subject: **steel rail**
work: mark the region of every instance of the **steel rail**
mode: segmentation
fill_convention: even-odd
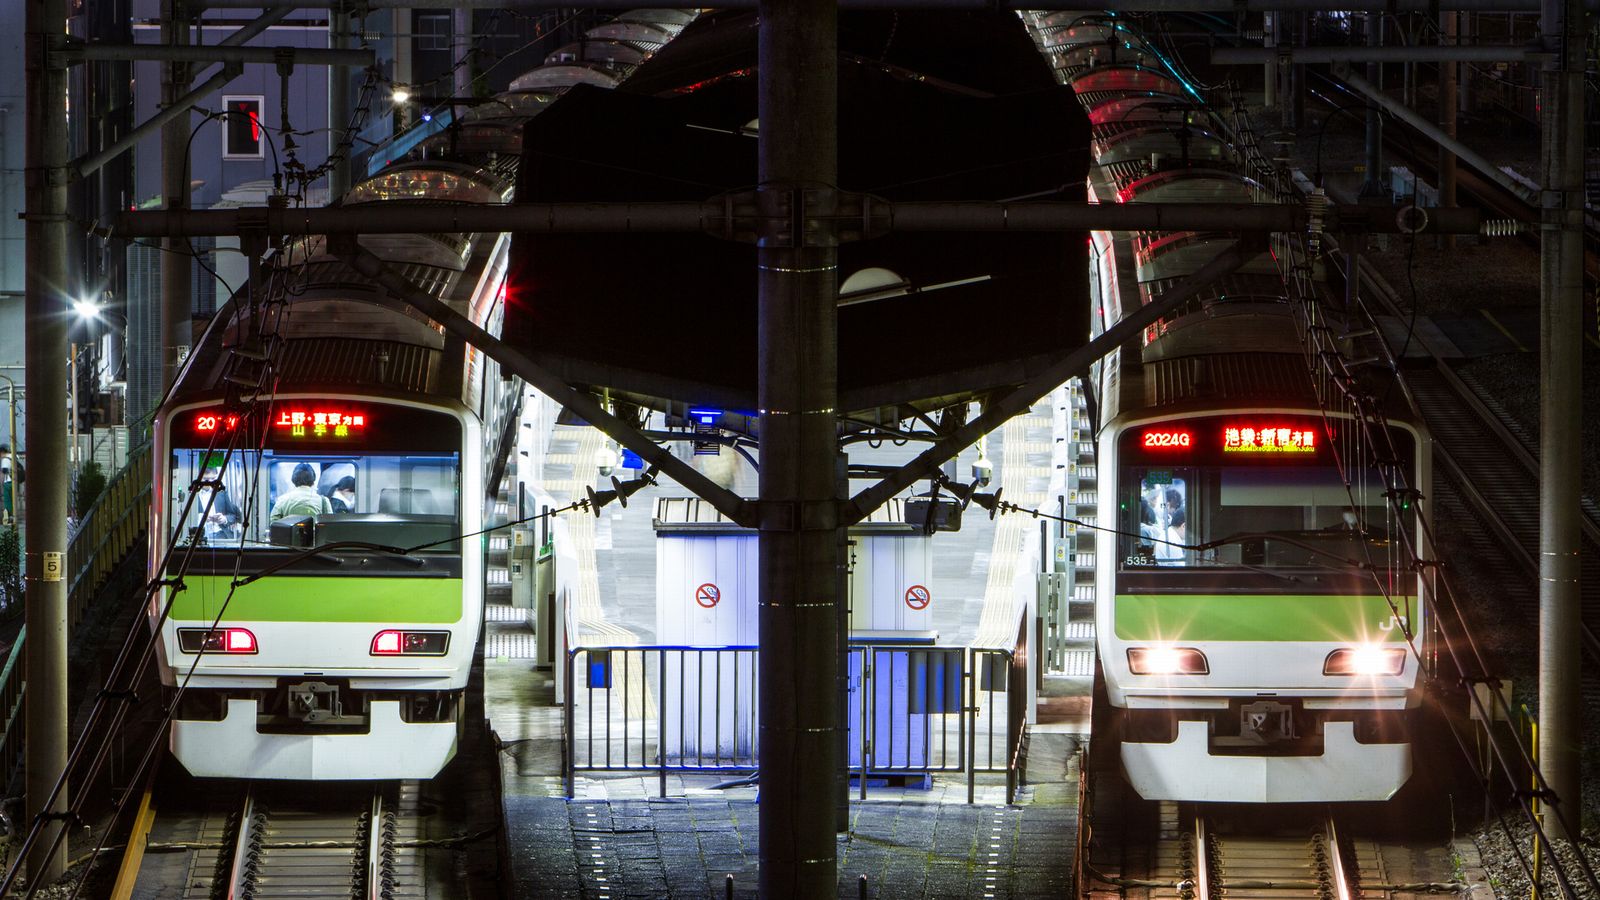
[[[1300,893],[1313,900],[1357,900],[1342,864],[1331,814],[1325,816],[1308,838],[1266,837],[1246,834],[1225,838],[1214,836],[1205,815],[1197,809],[1194,813],[1195,900],[1221,900],[1228,896],[1267,891],[1280,898]],[[1302,865],[1310,877],[1279,877],[1286,872],[1299,870]]]
[[[1335,900],[1356,900],[1356,894],[1349,878],[1349,871],[1345,866],[1335,818],[1331,812],[1326,815],[1324,827],[1326,838],[1326,865],[1331,871],[1333,881]]]
[[[392,847],[394,832],[391,813],[385,813],[382,789],[374,791],[370,806],[369,818],[366,829],[365,894],[368,900],[383,900],[392,895],[394,884],[392,866],[393,860]]]
[[[266,813],[258,809],[253,788],[247,787],[235,835],[229,874],[227,900],[246,900],[254,893],[261,859],[261,845],[264,839]]]

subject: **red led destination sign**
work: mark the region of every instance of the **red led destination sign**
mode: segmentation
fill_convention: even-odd
[[[1178,429],[1164,428],[1147,430],[1141,436],[1141,446],[1148,449],[1188,449],[1194,445],[1193,433],[1186,429]]]
[[[366,430],[366,415],[336,408],[316,409],[291,408],[280,408],[277,419],[273,423],[275,432],[293,437],[326,437],[343,438],[362,435]]]
[[[1243,420],[1220,421],[1195,427],[1177,423],[1162,423],[1134,432],[1135,445],[1142,453],[1164,456],[1176,454],[1186,457],[1195,454],[1208,458],[1219,451],[1226,455],[1246,454],[1264,456],[1313,456],[1317,455],[1319,440],[1317,423],[1307,420],[1289,421],[1277,418],[1264,418],[1255,421]]]
[[[1223,429],[1223,452],[1228,453],[1291,454],[1316,454],[1316,433],[1312,430],[1300,427],[1289,427],[1269,422],[1250,425],[1230,424]]]
[[[337,407],[321,408],[279,405],[275,410],[273,425],[274,434],[291,438],[332,438],[336,439],[360,437],[366,433],[367,414]],[[195,433],[208,435],[220,431],[233,431],[241,421],[238,414],[226,414],[208,410],[193,413],[192,426]]]

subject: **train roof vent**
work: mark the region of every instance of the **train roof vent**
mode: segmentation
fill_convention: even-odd
[[[279,364],[283,384],[345,385],[352,384],[376,386],[409,393],[428,393],[434,389],[439,351],[417,345],[388,341],[353,340],[347,337],[329,337],[286,341]]]
[[[1147,406],[1162,406],[1198,400],[1221,401],[1305,400],[1313,396],[1310,377],[1304,358],[1298,354],[1246,353],[1231,353],[1197,357],[1183,357],[1153,361],[1146,364],[1144,382]]]

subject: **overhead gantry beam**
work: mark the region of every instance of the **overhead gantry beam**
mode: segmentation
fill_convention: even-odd
[[[413,306],[453,335],[459,337],[608,436],[707,501],[734,522],[747,527],[755,527],[756,521],[751,503],[715,483],[632,426],[611,414],[591,395],[575,389],[517,349],[505,343],[387,266],[383,260],[361,247],[352,237],[329,241],[333,254],[385,289],[395,306]]]
[[[202,99],[225,86],[243,72],[241,63],[224,63],[223,68],[174,102],[165,106],[151,117],[124,135],[110,146],[92,155],[75,160],[69,167],[69,177],[84,178],[97,171],[145,138],[160,129],[163,124],[186,113]],[[286,19],[293,9],[287,6],[275,6],[219,42],[214,46],[225,47],[240,46]]]
[[[988,405],[980,415],[923,451],[891,475],[852,498],[841,520],[845,527],[860,522],[893,496],[923,478],[937,478],[943,465],[986,434],[1027,409],[1071,377],[1082,374],[1090,365],[1217,281],[1236,271],[1256,255],[1235,244],[1166,292],[1146,304],[1029,381]]]
[[[1448,135],[1431,121],[1383,91],[1371,82],[1343,66],[1335,65],[1334,71],[1338,77],[1363,95],[1371,102],[1382,108],[1453,154],[1461,161],[1523,201],[1537,207],[1539,203],[1538,197],[1506,174],[1486,158],[1458,140]]]
[[[1210,50],[1211,63],[1220,65],[1243,64],[1256,65],[1277,62],[1296,64],[1442,62],[1479,63],[1540,61],[1549,57],[1548,52],[1536,47],[1501,45],[1449,46],[1441,45],[1397,46],[1327,46],[1295,47],[1291,45],[1281,45],[1274,47],[1217,47]]]
[[[1099,0],[1092,5],[1094,11],[1135,12],[1211,12],[1322,11],[1328,8],[1326,0]],[[1067,0],[838,0],[839,10],[947,10],[951,11],[1030,10],[1067,10],[1087,8],[1084,3]],[[1337,8],[1354,11],[1437,13],[1441,11],[1500,12],[1537,12],[1542,0],[1341,0]],[[423,9],[493,8],[551,9],[571,6],[561,0],[362,0],[368,9],[394,8]],[[584,4],[584,9],[624,11],[638,9],[638,0],[590,0]],[[192,5],[205,8],[259,8],[262,0],[203,0]],[[699,9],[698,0],[668,0],[651,4],[654,8]],[[304,8],[331,8],[340,0],[288,0],[294,6]],[[717,6],[724,9],[756,9],[757,0],[729,0]],[[1600,0],[1581,0],[1588,10],[1600,9]]]
[[[72,42],[55,52],[68,63],[87,61],[140,61],[254,64],[272,64],[350,66],[371,66],[375,60],[375,52],[370,49],[347,49],[213,45],[110,44]]]
[[[279,236],[432,233],[442,231],[536,233],[699,233],[731,239],[741,239],[765,219],[753,192],[704,201],[642,203],[620,202],[517,203],[499,206],[426,204],[397,201],[336,208],[247,208],[124,212],[99,235],[135,238],[219,236],[260,229]],[[862,239],[893,232],[1183,231],[1254,232],[1306,232],[1315,226],[1330,232],[1396,233],[1417,227],[1396,217],[1403,208],[1329,205],[1324,221],[1316,223],[1310,210],[1298,205],[1175,203],[1098,204],[1062,201],[992,202],[890,202],[862,195],[839,195],[838,209],[832,216],[844,238]],[[1478,232],[1482,217],[1476,209],[1428,209],[1420,233],[1471,234]]]

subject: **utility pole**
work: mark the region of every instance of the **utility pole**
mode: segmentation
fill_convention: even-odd
[[[345,130],[351,121],[350,73],[347,67],[332,64],[328,69],[328,102],[329,154],[332,161],[328,181],[328,203],[335,203],[349,189],[351,177],[350,148],[340,146],[346,137]],[[330,10],[329,47],[335,49],[347,49],[350,45],[352,17],[346,5],[339,3]],[[397,43],[407,41],[407,37],[397,38]]]
[[[770,899],[834,896],[837,892],[834,790],[839,715],[836,679],[842,558],[839,525],[842,501],[837,445],[837,239],[825,226],[834,208],[837,177],[837,0],[761,0],[759,7],[759,204],[786,222],[787,230],[758,242],[760,451],[759,524],[760,896]]]
[[[1440,114],[1440,126],[1445,135],[1453,139],[1457,137],[1457,101],[1458,63],[1442,62],[1440,66],[1439,110]],[[1457,204],[1456,193],[1456,156],[1445,147],[1440,145],[1438,166],[1439,176],[1439,206],[1443,208],[1453,207]],[[1441,24],[1441,44],[1452,46],[1457,44],[1458,23],[1459,15],[1454,12],[1444,12],[1440,14]],[[1456,244],[1454,236],[1441,236],[1441,249],[1454,249]]]
[[[64,568],[67,539],[66,390],[62,367],[68,353],[67,250],[67,71],[52,62],[48,51],[65,43],[66,0],[26,0],[26,221],[25,332],[27,385],[30,401],[26,425],[29,471],[24,487],[27,496],[25,621],[26,625],[25,782],[28,820],[65,812],[68,798],[64,788],[48,810],[43,807],[67,763],[66,585]],[[54,881],[63,874],[68,853],[49,855],[62,820],[48,826],[27,864],[31,884]]]
[[[1374,102],[1369,101],[1366,108],[1365,153],[1365,176],[1359,194],[1363,202],[1374,202],[1387,197],[1387,190],[1382,181],[1382,125],[1381,112]],[[1366,15],[1365,20],[1367,30],[1366,42],[1369,47],[1380,47],[1382,43],[1383,13],[1371,12]],[[1382,63],[1373,61],[1366,64],[1366,76],[1369,82],[1377,86],[1381,91],[1383,84],[1383,72]]]
[[[453,67],[452,96],[459,99],[472,97],[472,67],[471,52],[473,13],[470,8],[458,7],[452,13],[451,57]],[[465,108],[452,103],[452,122],[456,122]]]
[[[163,359],[163,388],[170,386],[176,379],[188,355],[192,338],[191,261],[186,240],[168,239],[163,241],[160,273],[162,302],[160,315]],[[191,128],[189,115],[179,115],[162,126],[161,137],[162,186],[164,206],[167,210],[186,209],[189,199],[189,166],[186,156]],[[186,45],[189,41],[189,25],[182,0],[162,0],[161,42],[166,45]],[[166,107],[177,103],[189,87],[188,64],[174,61],[163,64],[162,103]]]
[[[1542,107],[1541,282],[1540,574],[1539,763],[1560,821],[1553,832],[1576,842],[1580,825],[1582,710],[1578,687],[1580,664],[1580,541],[1579,520],[1581,443],[1582,351],[1584,100],[1584,16],[1582,0],[1547,0],[1540,23],[1546,49],[1556,54],[1543,73]]]

